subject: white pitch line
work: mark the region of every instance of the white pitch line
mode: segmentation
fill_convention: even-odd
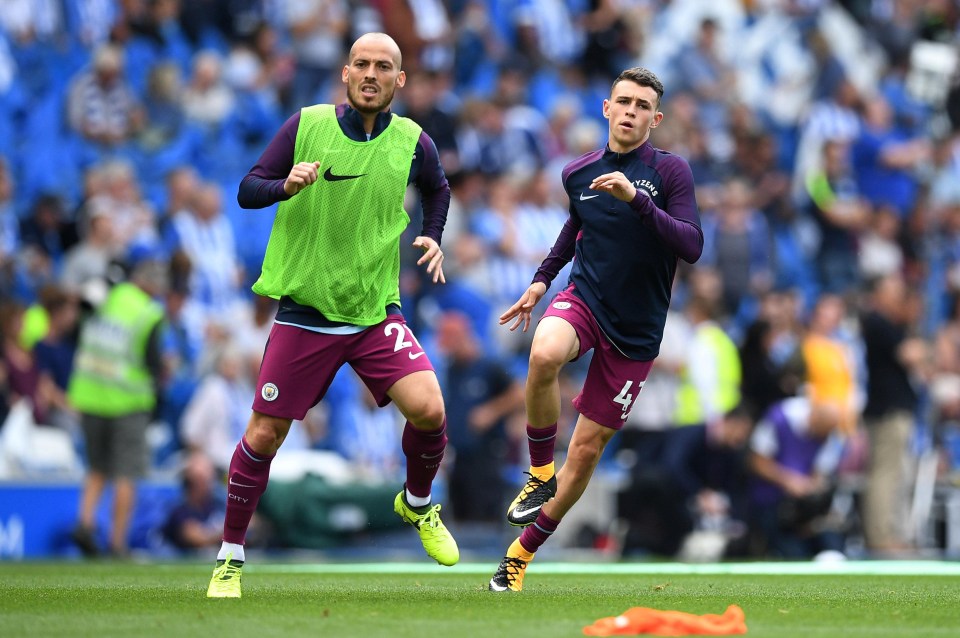
[[[706,564],[674,563],[591,563],[547,562],[532,564],[529,571],[542,574],[601,575],[619,574],[637,575],[841,575],[960,576],[960,562],[940,561],[878,561],[711,563]],[[465,563],[450,567],[418,562],[383,562],[370,563],[248,564],[244,570],[255,573],[344,574],[486,574],[496,571],[496,563]]]

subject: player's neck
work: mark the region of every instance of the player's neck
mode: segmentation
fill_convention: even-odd
[[[608,141],[608,146],[611,151],[621,154],[627,154],[639,148],[649,140],[649,135],[647,135],[639,142],[633,145],[622,145],[612,138],[611,136]]]
[[[376,126],[377,119],[380,114],[389,111],[389,106],[380,111],[373,112],[369,112],[361,110],[354,104],[348,100],[348,104],[359,116],[362,122],[364,131],[368,137],[372,134]]]

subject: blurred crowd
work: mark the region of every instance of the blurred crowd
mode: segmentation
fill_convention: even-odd
[[[431,285],[408,250],[401,275],[404,314],[438,368],[450,415],[449,488],[458,520],[499,520],[525,446],[522,400],[529,336],[498,328],[496,318],[523,293],[568,215],[559,173],[565,163],[607,141],[601,104],[620,69],[641,64],[655,71],[667,86],[653,145],[687,157],[695,178],[705,240],[701,262],[680,271],[660,357],[621,438],[604,463],[625,473],[617,512],[620,548],[671,554],[685,550],[674,540],[720,529],[731,551],[789,556],[848,551],[852,537],[878,553],[935,545],[935,493],[960,471],[960,85],[958,74],[960,10],[951,0],[367,0],[6,0],[0,16],[0,306],[0,467],[11,477],[74,471],[83,458],[77,416],[66,396],[80,326],[130,270],[130,256],[148,251],[169,269],[160,342],[162,372],[149,437],[154,472],[185,467],[200,477],[222,472],[247,421],[257,369],[276,306],[248,290],[258,274],[274,210],[242,211],[236,202],[236,187],[284,120],[305,104],[345,101],[339,77],[349,43],[367,31],[385,31],[398,40],[408,78],[394,108],[422,125],[436,143],[454,195],[443,239],[447,285]],[[293,429],[281,455],[310,450],[336,453],[359,480],[396,480],[402,467],[399,413],[376,410],[367,392],[349,372],[341,372],[325,400]],[[575,420],[570,403],[584,368],[574,366],[562,385],[565,435]],[[24,421],[63,441],[39,447],[24,444]],[[410,191],[410,241],[419,230],[419,204]],[[201,452],[216,471],[203,467],[190,453]]]

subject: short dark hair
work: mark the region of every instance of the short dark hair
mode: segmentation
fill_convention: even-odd
[[[758,419],[757,411],[756,407],[750,401],[742,400],[736,404],[724,413],[724,419],[733,420],[741,420],[754,421]]]
[[[634,67],[623,70],[616,78],[611,86],[611,93],[619,82],[624,81],[631,81],[641,86],[652,88],[657,94],[657,104],[662,99],[664,92],[664,88],[662,83],[658,77],[650,70],[642,67]]]

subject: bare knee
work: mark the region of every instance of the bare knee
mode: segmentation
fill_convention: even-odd
[[[567,361],[563,353],[547,344],[541,345],[535,342],[531,348],[529,360],[529,370],[528,381],[540,382],[551,381],[557,378],[562,367]]]
[[[579,477],[590,476],[598,463],[605,447],[606,442],[598,438],[586,441],[576,442],[572,442],[568,450],[568,456],[563,466],[570,472]]]
[[[568,452],[568,457],[573,457],[577,466],[591,466],[598,462],[603,449],[597,442],[592,441],[575,445]]]
[[[395,403],[402,414],[416,429],[427,431],[438,429],[442,426],[445,416],[444,404],[440,387],[434,372],[430,371],[419,371],[402,378],[389,389],[387,394]]]
[[[408,407],[406,418],[416,428],[420,430],[434,430],[440,428],[443,423],[445,416],[445,409],[442,397],[439,393],[424,396],[413,405]]]
[[[282,444],[290,428],[291,421],[254,412],[248,424],[245,435],[245,439],[254,452],[267,455],[275,454]]]

